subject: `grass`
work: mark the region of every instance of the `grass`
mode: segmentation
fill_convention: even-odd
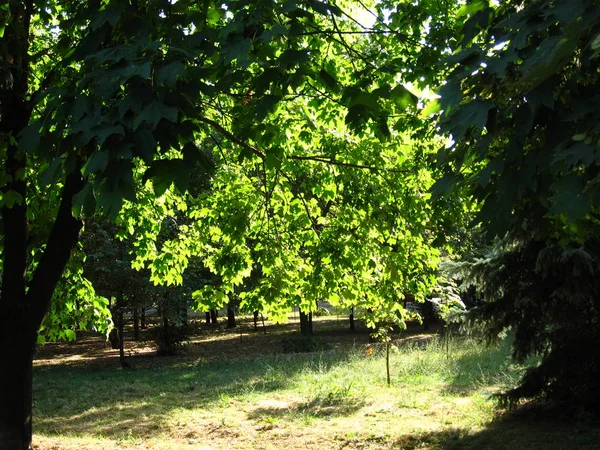
[[[337,448],[357,449],[528,448],[593,448],[600,435],[597,428],[579,421],[548,426],[548,421],[502,419],[491,398],[491,394],[516,382],[522,369],[510,363],[508,342],[496,349],[485,349],[477,341],[462,339],[451,340],[448,352],[444,343],[435,338],[398,343],[391,358],[392,387],[386,385],[384,348],[376,345],[352,344],[327,352],[304,354],[269,354],[256,357],[247,356],[208,362],[172,359],[159,365],[131,370],[56,364],[37,366],[34,373],[34,445],[43,449],[269,449],[314,449]]]

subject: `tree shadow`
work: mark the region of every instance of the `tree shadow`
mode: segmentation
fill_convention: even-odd
[[[329,370],[348,361],[349,353],[335,351],[314,354],[264,356],[258,363],[254,358],[244,358],[215,362],[176,363],[154,367],[145,367],[132,370],[97,369],[78,366],[43,366],[34,368],[34,422],[35,432],[47,435],[71,435],[76,436],[95,435],[117,440],[129,435],[151,437],[163,433],[168,424],[169,412],[176,410],[222,411],[232,402],[250,393],[259,395],[291,388],[294,376],[298,372],[317,365],[320,370]],[[341,414],[345,406],[337,405],[337,413]]]
[[[458,428],[451,428],[437,432],[425,432],[421,434],[404,436],[394,441],[392,448],[414,449],[481,450],[479,449],[502,450],[542,449],[547,450],[590,450],[599,448],[600,436],[600,424],[597,420],[569,418],[549,417],[544,414],[538,415],[529,411],[525,413],[508,414],[497,419],[480,431],[476,432]]]

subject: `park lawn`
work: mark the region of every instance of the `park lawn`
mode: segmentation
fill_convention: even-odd
[[[478,449],[550,449],[599,448],[600,427],[585,418],[553,419],[532,415],[509,417],[495,406],[489,395],[515,383],[523,368],[510,363],[508,342],[495,349],[487,349],[475,340],[452,338],[448,345],[436,337],[416,336],[398,340],[391,354],[392,386],[386,386],[385,353],[379,346],[367,344],[364,337],[329,346],[333,350],[304,354],[281,354],[276,348],[261,354],[227,354],[222,358],[207,359],[194,354],[170,358],[147,357],[133,369],[123,370],[115,367],[113,363],[97,364],[91,359],[74,363],[72,359],[37,362],[34,372],[34,447],[40,449],[332,449],[438,449],[455,448]],[[220,336],[227,347],[237,346],[233,332]],[[282,338],[280,333],[270,337],[272,345]],[[252,343],[252,335],[245,340]]]

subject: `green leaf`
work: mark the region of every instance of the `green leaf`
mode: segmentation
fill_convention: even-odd
[[[143,109],[139,115],[133,122],[133,129],[137,131],[141,124],[146,123],[150,124],[154,129],[161,119],[165,119],[171,122],[177,122],[178,111],[175,107],[168,106],[161,102],[155,100]]]
[[[552,186],[552,190],[557,193],[549,199],[555,204],[546,215],[548,217],[563,215],[568,222],[572,223],[584,217],[589,211],[589,202],[583,193],[583,182],[581,178],[574,174],[568,176],[558,180]]]
[[[157,148],[156,142],[152,133],[149,129],[138,129],[134,134],[134,144],[133,151],[134,155],[140,157],[146,164],[150,164],[154,158],[154,154]]]
[[[337,81],[327,70],[323,69],[322,68],[319,72],[319,76],[325,85],[330,89],[335,91],[339,88]]]
[[[107,138],[115,134],[119,136],[125,136],[125,131],[122,125],[111,125],[106,123],[102,123],[102,124],[95,126],[92,130],[96,137],[96,141],[98,146],[102,146]]]
[[[109,8],[96,13],[93,17],[90,25],[92,30],[96,30],[106,23],[108,23],[113,26],[117,24],[120,18],[121,14],[121,8]]]
[[[57,171],[59,167],[61,167],[63,160],[61,157],[55,157],[52,161],[48,167],[44,169],[40,176],[40,187],[44,188],[48,186],[53,183],[56,177]]]
[[[439,100],[437,99],[433,99],[435,100],[430,101],[424,109],[419,113],[419,117],[424,118],[426,118],[440,111],[441,109],[441,104]]]
[[[488,0],[468,0],[466,4],[461,7],[456,14],[457,20],[467,15],[471,16],[483,9],[489,6]]]
[[[65,329],[64,331],[64,335],[67,340],[70,341],[75,341],[77,336],[76,337],[76,333],[73,330],[69,329]]]
[[[87,176],[90,174],[100,172],[104,172],[108,166],[109,160],[109,151],[105,150],[94,152],[85,165],[82,170],[83,175]]]
[[[416,107],[418,102],[418,97],[413,94],[407,89],[401,85],[396,85],[390,92],[390,97],[396,104],[400,109],[404,110],[409,106]]]
[[[349,106],[350,108],[357,105],[363,105],[375,110],[377,110],[379,107],[376,96],[366,92],[360,92],[355,95],[351,97]]]
[[[169,87],[175,87],[177,80],[185,71],[185,66],[181,61],[177,60],[163,66],[159,69],[158,73],[157,80],[159,84],[165,84]]]
[[[35,150],[39,146],[41,135],[41,123],[38,121],[34,121],[34,122],[22,129],[18,135],[19,139],[19,149],[27,152]]]
[[[81,217],[89,217],[93,216],[96,210],[96,202],[91,184],[87,182],[83,189],[73,197],[73,203],[72,210],[74,217],[78,218]]]
[[[3,202],[6,207],[11,208],[16,204],[17,205],[21,205],[23,201],[23,197],[20,193],[12,189],[5,192],[4,191],[3,198]]]

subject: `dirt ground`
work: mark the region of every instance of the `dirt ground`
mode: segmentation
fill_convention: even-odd
[[[255,330],[252,317],[238,317],[238,327],[226,329],[226,318],[219,318],[219,324],[206,325],[200,317],[189,320],[187,339],[183,351],[177,357],[168,357],[156,358],[155,336],[157,328],[155,318],[148,318],[148,328],[140,331],[140,340],[133,340],[133,328],[129,323],[125,331],[125,352],[128,363],[134,367],[147,367],[172,363],[175,359],[181,363],[200,363],[247,356],[258,356],[270,354],[279,354],[283,352],[282,340],[287,337],[299,334],[299,320],[292,316],[287,324],[274,324],[265,320],[265,328],[260,320]],[[120,366],[118,350],[112,349],[105,336],[97,333],[77,332],[77,341],[71,342],[48,343],[38,349],[33,366],[64,365],[79,365],[94,368],[108,368]],[[355,332],[350,331],[348,321],[339,316],[327,316],[314,319],[314,333],[324,344],[333,349],[355,346],[366,346],[370,344],[369,336],[370,330],[359,322]],[[420,324],[408,324],[408,330],[394,334],[395,341],[423,341],[436,337],[438,329],[425,334]]]

